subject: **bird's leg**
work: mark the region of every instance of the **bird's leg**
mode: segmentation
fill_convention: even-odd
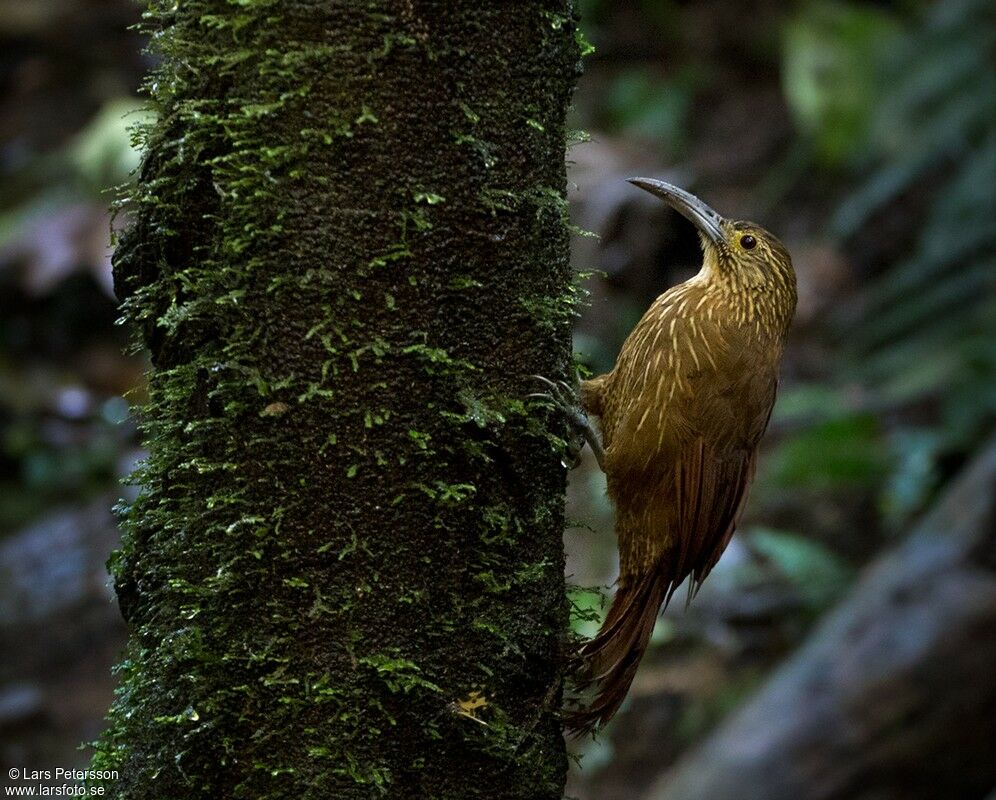
[[[585,428],[583,433],[601,471],[604,472],[605,468],[604,464],[605,458],[604,448],[599,435],[594,429],[586,414],[585,416]]]
[[[549,391],[540,393],[534,393],[528,396],[546,400],[567,416],[569,422],[576,432],[590,447],[600,468],[604,471],[604,450],[599,436],[587,415],[578,401],[576,391],[564,381],[552,381],[542,376],[531,376],[546,386]],[[574,459],[571,468],[577,465],[577,459]],[[578,455],[581,447],[577,447]]]

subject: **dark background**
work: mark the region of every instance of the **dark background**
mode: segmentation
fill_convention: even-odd
[[[622,340],[656,294],[695,272],[700,250],[691,225],[624,181],[633,175],[665,178],[694,191],[723,214],[760,221],[788,244],[799,276],[800,305],[783,366],[782,389],[742,529],[690,610],[679,602],[664,615],[625,709],[598,742],[576,745],[584,769],[572,776],[570,792],[583,798],[633,798],[736,708],[802,643],[818,619],[841,600],[867,564],[900,542],[966,463],[983,448],[996,420],[996,310],[993,197],[996,162],[992,13],[980,2],[672,2],[585,0],[582,27],[592,46],[575,98],[576,142],[569,152],[575,263],[591,296],[574,341],[583,363],[596,373],[610,369]],[[0,763],[49,769],[88,761],[79,744],[96,736],[115,683],[111,671],[125,635],[102,566],[117,539],[110,507],[124,491],[118,483],[141,455],[127,400],[141,401],[145,360],[126,349],[109,283],[110,188],[127,182],[137,162],[127,126],[142,115],[138,89],[150,63],[134,26],[141,10],[129,0],[0,0],[0,653]],[[600,474],[588,456],[572,475],[567,539],[572,596],[581,610],[600,608],[599,594],[580,588],[611,584],[615,570],[611,515]]]

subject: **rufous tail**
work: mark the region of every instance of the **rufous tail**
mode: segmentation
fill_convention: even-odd
[[[586,643],[579,653],[582,661],[578,677],[579,688],[595,687],[595,697],[585,708],[566,713],[564,721],[566,730],[575,736],[581,736],[604,724],[616,713],[626,696],[647,647],[661,607],[665,601],[669,582],[659,569],[651,569],[634,580],[618,588],[606,617],[597,635]]]

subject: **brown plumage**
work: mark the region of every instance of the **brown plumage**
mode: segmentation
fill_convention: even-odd
[[[588,415],[600,418],[602,454],[591,428],[586,432],[607,476],[608,493],[615,506],[620,568],[617,592],[600,632],[582,648],[582,683],[596,688],[593,703],[567,718],[568,728],[582,733],[610,719],[625,698],[661,608],[687,577],[691,598],[727,547],[744,507],[755,466],[756,449],[768,423],[775,396],[783,340],[796,304],[795,278],[788,252],[776,238],[754,223],[725,220],[694,196],[661,181],[633,179],[634,184],[662,198],[699,227],[704,256],[700,273],[658,297],[623,344],[613,371],[581,383],[581,404]]]

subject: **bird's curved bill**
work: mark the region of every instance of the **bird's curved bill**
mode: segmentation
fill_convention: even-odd
[[[716,245],[725,239],[722,226],[723,218],[700,199],[688,192],[664,181],[647,178],[629,178],[630,183],[660,198],[690,221],[709,239]]]

